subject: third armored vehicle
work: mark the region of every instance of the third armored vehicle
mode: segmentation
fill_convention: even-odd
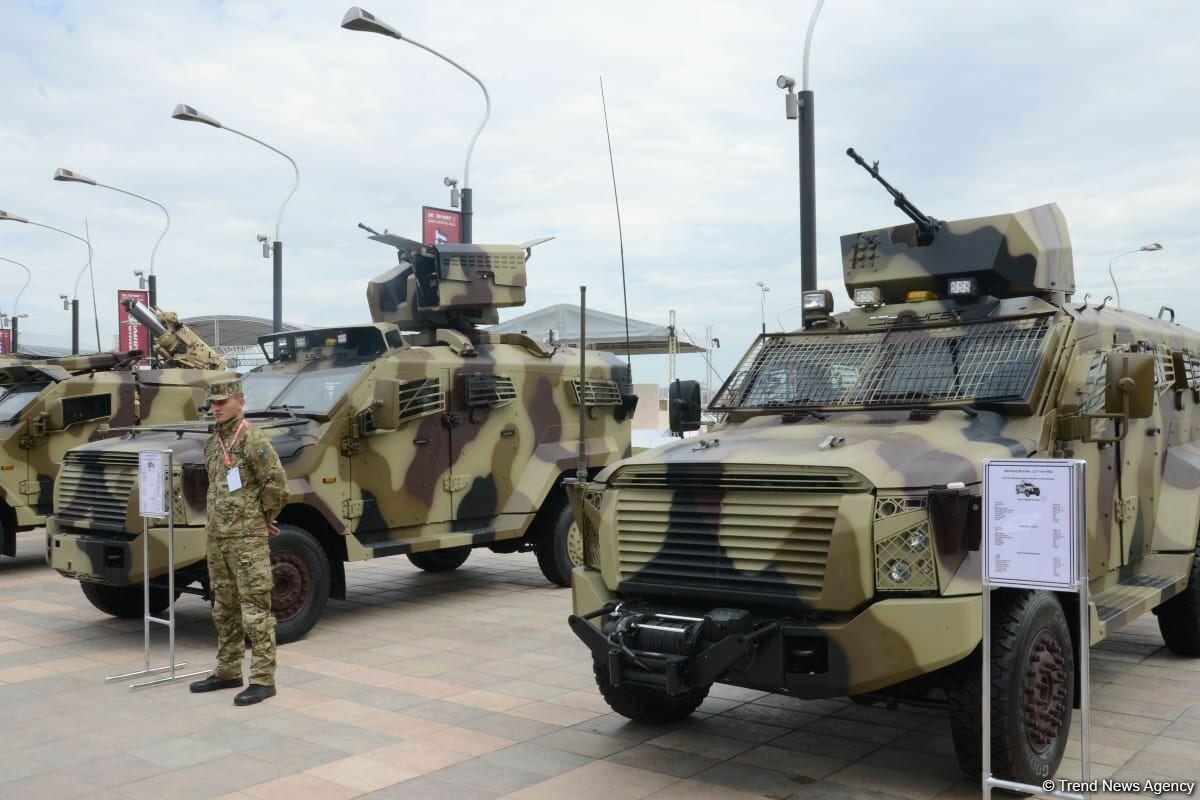
[[[288,474],[290,499],[278,519],[282,533],[271,542],[275,583],[272,599],[280,642],[300,637],[317,621],[329,596],[345,597],[343,562],[403,554],[421,569],[436,571],[458,568],[476,546],[503,552],[534,550],[546,578],[567,586],[572,565],[582,560],[579,539],[559,481],[574,466],[580,404],[588,409],[589,466],[593,472],[630,452],[631,420],[635,399],[626,364],[600,353],[589,358],[587,376],[580,376],[577,351],[543,344],[524,334],[492,334],[477,326],[496,322],[498,309],[525,303],[526,260],[532,245],[423,245],[383,233],[371,238],[397,247],[401,264],[371,281],[367,292],[373,323],[266,335],[259,339],[269,363],[244,375],[245,413],[270,436]],[[196,582],[205,593],[205,470],[201,450],[210,428],[204,423],[140,432],[128,439],[92,444],[70,452],[55,500],[55,515],[47,527],[52,567],[82,582],[90,599],[105,612],[140,616],[142,600],[141,525],[134,481],[138,449],[171,447],[182,492],[176,508],[176,586]],[[166,591],[157,584],[167,567],[161,529],[151,528],[153,604],[166,605]]]
[[[1086,460],[1090,641],[1079,641],[1077,595],[1004,589],[993,593],[993,772],[1038,785],[1054,773],[1063,755],[1077,693],[1077,654],[1139,615],[1154,611],[1169,650],[1200,657],[1200,577],[1196,557],[1200,505],[1200,334],[1176,324],[1167,308],[1156,319],[1103,303],[1071,302],[1075,276],[1066,222],[1055,204],[1014,213],[948,222],[918,216],[913,223],[852,234],[841,238],[845,286],[856,307],[834,315],[829,291],[806,292],[804,329],[760,336],[710,404],[725,420],[705,434],[636,455],[604,470],[572,494],[582,533],[586,566],[574,570],[572,629],[591,650],[598,687],[613,710],[636,719],[663,721],[689,715],[716,681],[805,698],[850,696],[863,702],[947,702],[958,759],[969,775],[980,775],[981,561],[981,472],[985,458],[1070,457]],[[699,419],[699,413],[676,393],[681,419]]]

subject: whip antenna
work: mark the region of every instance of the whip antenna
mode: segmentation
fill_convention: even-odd
[[[625,262],[624,256],[623,235],[615,170],[605,96],[602,75],[600,81],[600,87],[611,173],[618,228],[619,249],[621,269],[627,363],[629,368],[629,378],[632,383],[631,355]]]

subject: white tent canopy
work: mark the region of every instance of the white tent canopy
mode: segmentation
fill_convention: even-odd
[[[557,304],[537,310],[488,328],[489,332],[504,333],[524,332],[536,339],[549,339],[549,331],[554,331],[555,338],[565,344],[576,344],[579,340],[580,316],[578,305]],[[619,354],[626,353],[626,336],[625,319],[620,315],[589,309],[587,313],[587,343],[589,348]],[[633,354],[668,354],[670,335],[668,327],[637,320],[629,319],[629,351]],[[703,352],[704,348],[681,339],[677,343],[677,353],[690,353]]]

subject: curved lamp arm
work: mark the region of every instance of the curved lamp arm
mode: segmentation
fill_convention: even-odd
[[[17,317],[19,302],[23,293],[28,287],[31,281],[31,272],[27,266],[17,261],[4,257],[0,257],[0,261],[11,263],[24,269],[27,276],[25,283],[19,292],[18,292],[14,301],[12,316]]]
[[[287,154],[275,147],[257,138],[238,130],[222,124],[222,128],[258,144],[284,157],[291,165],[294,171],[294,183],[292,189],[285,198],[278,212],[275,231],[275,241],[281,241],[280,234],[282,216],[288,203],[298,187],[300,179],[298,167],[295,161]]]

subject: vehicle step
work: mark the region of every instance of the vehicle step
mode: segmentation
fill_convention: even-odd
[[[1091,643],[1095,644],[1128,623],[1150,611],[1182,590],[1186,585],[1193,558],[1191,554],[1160,554],[1148,555],[1132,567],[1132,572],[1123,576],[1119,582],[1091,596],[1089,604],[1091,615]]]
[[[511,538],[515,532],[509,531],[499,531],[491,526],[471,530],[448,532],[440,534],[399,539],[380,539],[376,541],[359,541],[368,558],[424,552],[463,546],[480,546],[504,539]]]

